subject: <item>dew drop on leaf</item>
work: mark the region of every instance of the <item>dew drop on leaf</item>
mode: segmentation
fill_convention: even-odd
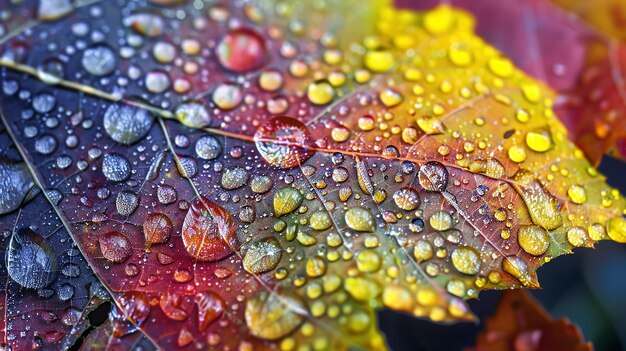
[[[405,188],[397,190],[393,195],[393,198],[395,203],[398,208],[408,211],[414,210],[419,206],[420,200],[419,194],[415,190],[411,188]]]
[[[548,234],[546,230],[538,226],[531,225],[529,226],[523,226],[518,229],[517,237],[520,247],[526,252],[532,255],[537,256],[541,256],[548,250],[549,246],[549,238]]]
[[[123,156],[119,154],[115,153],[109,153],[104,155],[102,166],[102,171],[104,175],[108,180],[116,182],[120,182],[125,180],[129,178],[131,173],[131,166],[129,161]]]
[[[479,271],[481,266],[481,262],[479,253],[473,248],[469,246],[459,246],[452,252],[451,257],[452,262],[454,267],[460,272],[465,274],[472,275],[477,274]]]
[[[0,158],[0,214],[5,214],[13,211],[20,207],[25,199],[28,193],[34,184],[27,167],[26,164],[12,161],[4,158]]]
[[[119,192],[116,198],[116,208],[119,214],[123,216],[128,216],[132,214],[136,209],[139,203],[139,198],[137,194],[131,191],[126,190]]]
[[[274,195],[273,201],[274,213],[277,217],[290,213],[296,209],[302,204],[304,197],[300,191],[288,186],[286,186],[278,190]]]
[[[221,184],[224,189],[231,190],[239,188],[243,186],[247,183],[249,177],[249,173],[245,169],[241,167],[235,167],[226,169],[222,175]]]
[[[194,200],[188,211],[182,226],[182,237],[184,245],[187,251],[191,256],[200,261],[218,261],[230,255],[237,245],[232,217],[225,209],[203,197]]]
[[[418,176],[420,185],[426,190],[436,192],[440,192],[446,189],[447,184],[449,175],[447,169],[440,163],[435,161],[431,161],[421,166],[419,172],[419,176]]]
[[[178,106],[175,111],[175,115],[178,120],[185,125],[192,128],[203,128],[208,126],[211,122],[211,117],[209,113],[201,103],[194,102],[185,103]]]
[[[216,293],[209,291],[201,292],[195,295],[194,300],[198,307],[198,329],[202,332],[214,321],[218,319],[223,313],[226,307],[226,304],[222,298]]]
[[[290,117],[276,117],[259,127],[254,136],[255,143],[258,150],[262,157],[270,164],[282,168],[291,168],[303,164],[306,160],[312,156],[312,151],[308,149],[311,143],[311,137],[308,128],[300,122]]]
[[[195,145],[195,149],[197,156],[203,159],[208,160],[212,160],[217,158],[222,151],[222,147],[219,141],[215,137],[211,136],[203,136],[197,140]]]
[[[370,232],[374,230],[375,222],[374,217],[369,210],[361,207],[354,207],[347,210],[344,216],[346,223],[348,227],[354,230],[361,232]]]
[[[221,65],[227,69],[239,73],[254,70],[259,68],[265,63],[267,54],[264,40],[261,36],[252,30],[247,28],[238,28],[230,32],[221,39],[216,49],[216,55]]]
[[[132,254],[132,249],[131,244],[128,238],[119,232],[113,231],[101,235],[98,239],[100,249],[104,258],[113,263],[120,263],[126,261]]]
[[[107,75],[113,72],[117,66],[116,56],[112,49],[104,45],[99,45],[86,49],[83,53],[82,60],[81,62],[84,69],[89,73],[96,76],[102,76]]]
[[[149,315],[151,311],[151,306],[146,296],[139,292],[126,292],[121,295],[118,299],[119,304],[121,309],[125,316],[131,320],[133,324],[139,327],[147,320]]]
[[[57,258],[52,249],[44,240],[42,237],[28,228],[23,228],[14,232],[10,239],[7,255],[7,269],[10,277],[16,282],[25,288],[30,289],[40,289],[46,287],[55,279],[57,270]]]
[[[246,271],[252,274],[260,274],[274,269],[278,264],[282,256],[283,251],[277,240],[273,237],[267,237],[269,238],[262,239],[251,244],[248,248],[243,259],[243,266]]]
[[[307,313],[305,308],[296,296],[290,293],[283,293],[279,296],[275,293],[263,290],[256,293],[247,301],[245,312],[245,320],[251,334],[257,337],[268,340],[276,340],[284,337],[299,327]]]
[[[147,245],[148,244],[152,244],[165,243],[169,238],[173,229],[172,223],[169,217],[162,213],[154,212],[149,214],[143,224],[143,230]]]
[[[106,133],[115,141],[124,145],[131,145],[138,141],[148,133],[152,126],[155,118],[146,110],[136,107],[123,104],[111,104],[104,114],[103,123]]]

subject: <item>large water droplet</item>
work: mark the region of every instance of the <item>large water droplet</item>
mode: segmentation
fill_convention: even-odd
[[[204,136],[199,138],[195,145],[195,149],[196,153],[200,158],[208,160],[212,160],[217,158],[222,151],[222,146],[216,138],[212,136]]]
[[[180,104],[176,109],[175,114],[176,118],[183,124],[189,127],[194,128],[200,128],[207,127],[211,122],[211,117],[207,111],[202,104],[194,102]]]
[[[132,254],[132,249],[131,244],[126,236],[118,232],[114,231],[102,235],[98,238],[100,249],[104,258],[111,262],[118,263],[126,261]]]
[[[518,242],[521,248],[526,252],[532,255],[536,256],[540,256],[544,254],[548,249],[549,245],[549,237],[547,231],[539,226],[532,225],[530,226],[523,226],[518,229],[517,236]]]
[[[311,144],[311,136],[306,126],[300,122],[290,117],[276,117],[259,127],[254,136],[255,143],[258,150],[262,157],[270,164],[283,168],[291,168],[300,165],[312,156],[313,152],[309,149]]]
[[[243,260],[243,266],[246,271],[253,274],[260,274],[271,270],[275,268],[279,262],[282,256],[282,249],[277,240],[273,237],[269,237],[253,243],[252,243],[247,250]]]
[[[301,205],[304,198],[300,191],[289,186],[287,186],[280,189],[275,193],[273,201],[274,213],[277,217],[290,213],[296,209]]]
[[[421,186],[425,189],[429,191],[438,192],[445,190],[448,182],[448,172],[444,165],[440,163],[435,161],[431,161],[421,166],[419,172],[419,182]]]
[[[143,230],[147,244],[151,244],[164,243],[169,239],[173,226],[171,221],[169,217],[162,213],[156,212],[149,214],[146,219],[143,225]]]
[[[7,258],[7,269],[10,277],[16,282],[22,286],[29,289],[40,289],[50,284],[56,278],[57,264],[57,259],[51,247],[45,242],[43,238],[28,228],[24,228],[15,232],[11,238],[8,249]]]
[[[97,76],[102,76],[107,75],[113,72],[117,66],[115,53],[108,46],[102,45],[99,45],[89,48],[84,51],[81,63],[84,69],[91,74]]]
[[[154,117],[145,110],[132,106],[121,104],[114,104],[109,106],[104,116],[103,122],[105,130],[110,137],[115,141],[122,144],[127,145],[135,143],[147,134],[153,125]]]
[[[252,335],[263,339],[272,340],[277,340],[287,335],[295,330],[304,320],[303,316],[308,314],[297,296],[287,293],[270,292],[263,290],[258,292],[249,299],[246,305],[245,314],[245,321]]]
[[[232,217],[225,209],[203,197],[193,202],[185,218],[182,228],[182,238],[186,249],[191,256],[201,261],[215,261],[220,260],[232,254],[237,245]]]
[[[0,158],[0,215],[14,211],[20,207],[34,184],[27,167],[24,163],[20,163],[2,158]]]
[[[263,38],[255,32],[246,28],[239,28],[230,32],[221,40],[216,49],[216,55],[221,65],[226,69],[240,73],[260,68],[266,62],[266,48]]]
[[[218,319],[223,313],[226,307],[224,300],[217,294],[210,291],[197,293],[194,300],[198,307],[198,329],[202,332],[214,321]]]
[[[119,154],[115,153],[110,153],[104,155],[102,166],[103,173],[108,180],[116,182],[120,182],[125,180],[129,178],[131,173],[131,166],[128,160],[123,156]]]

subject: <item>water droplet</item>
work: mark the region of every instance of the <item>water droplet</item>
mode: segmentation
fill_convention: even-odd
[[[37,11],[38,19],[44,21],[51,21],[56,20],[64,16],[69,13],[73,10],[73,6],[71,0],[40,0]]]
[[[432,227],[436,230],[440,231],[444,231],[450,229],[453,224],[453,219],[450,213],[444,210],[441,210],[436,212],[430,217],[429,222]]]
[[[547,252],[550,245],[550,239],[546,230],[535,225],[521,226],[517,232],[517,241],[522,249],[528,253],[534,256],[540,256]]]
[[[43,155],[50,155],[56,150],[57,146],[57,140],[51,135],[43,135],[35,141],[35,150],[39,153]]]
[[[280,189],[275,193],[273,201],[274,211],[275,216],[278,217],[290,213],[296,209],[301,205],[304,198],[301,192],[291,187],[287,186]]]
[[[171,186],[169,185],[159,185],[157,188],[157,197],[160,203],[163,204],[171,204],[175,202],[177,198],[177,193],[175,189]]]
[[[572,185],[568,190],[568,195],[571,201],[577,204],[581,204],[585,202],[587,198],[585,188],[581,186],[577,185]]]
[[[516,163],[520,163],[525,161],[527,157],[524,147],[517,145],[512,145],[508,150],[508,155],[511,160],[512,161]]]
[[[621,243],[626,243],[626,219],[622,217],[616,217],[608,220],[606,228],[607,233],[610,238],[615,241]]]
[[[195,145],[195,150],[197,155],[201,158],[207,160],[212,160],[217,158],[222,151],[222,146],[216,138],[212,136],[204,136],[199,138]]]
[[[84,69],[89,73],[96,76],[102,76],[107,75],[113,72],[117,66],[115,53],[109,47],[102,45],[99,45],[89,48],[84,51],[81,63]]]
[[[320,211],[313,213],[313,214],[310,218],[309,223],[310,227],[316,230],[322,231],[327,229],[331,227],[332,225],[332,220],[328,212],[324,211]]]
[[[526,143],[529,148],[534,151],[539,152],[545,152],[549,150],[553,147],[553,142],[549,132],[544,130],[535,130],[527,133],[526,138]]]
[[[24,163],[12,161],[4,158],[0,158],[0,215],[11,212],[19,208],[23,203],[27,195],[34,185],[34,184],[27,167]]]
[[[588,237],[587,233],[584,228],[580,227],[574,227],[570,229],[569,229],[567,233],[567,239],[570,244],[575,247],[580,247],[585,245],[588,241]]]
[[[176,109],[175,114],[176,118],[183,124],[189,127],[194,128],[203,128],[208,126],[211,122],[211,117],[206,109],[199,103],[193,102],[180,104]]]
[[[125,190],[118,193],[116,200],[116,208],[119,214],[123,216],[130,216],[136,209],[139,203],[139,198],[137,194],[131,191]]]
[[[268,237],[251,244],[247,250],[243,259],[243,266],[246,271],[252,274],[258,274],[270,271],[277,266],[282,256],[282,249],[277,240],[273,237]]]
[[[265,63],[267,54],[265,44],[263,38],[255,32],[246,28],[238,28],[228,33],[218,44],[216,50],[216,55],[221,65],[227,69],[239,73],[254,70],[259,68]]]
[[[173,228],[172,222],[168,216],[162,213],[157,212],[153,212],[148,215],[143,225],[143,230],[147,244],[165,243],[169,238]]]
[[[247,302],[245,310],[245,320],[251,334],[257,337],[268,340],[277,340],[289,334],[299,327],[304,320],[304,316],[308,313],[298,298],[293,294],[286,292],[270,292],[262,290],[255,293]]]
[[[472,275],[477,274],[479,271],[481,266],[481,262],[479,253],[473,248],[469,246],[460,246],[454,250],[451,255],[451,259],[454,267],[460,272],[465,274]]]
[[[47,113],[53,110],[57,103],[57,99],[53,95],[46,93],[42,93],[37,95],[33,98],[33,109],[40,113]]]
[[[119,232],[114,231],[102,235],[98,238],[100,249],[104,258],[114,263],[120,263],[126,261],[132,254],[132,249],[131,244],[127,237]]]
[[[205,198],[201,197],[193,202],[185,218],[182,228],[182,238],[186,249],[191,256],[200,261],[218,261],[232,254],[233,250],[237,247],[232,217],[226,210]]]
[[[213,102],[217,105],[217,107],[223,110],[228,110],[233,109],[241,103],[243,99],[243,93],[241,89],[238,85],[234,84],[220,84],[215,90],[212,95]]]
[[[381,268],[382,262],[381,258],[376,251],[369,250],[365,250],[357,253],[357,268],[362,272],[368,273],[372,273],[377,272]]]
[[[306,264],[305,269],[307,276],[312,277],[310,278],[315,278],[323,276],[326,272],[327,267],[326,262],[321,256],[317,255],[308,259]]]
[[[234,167],[226,169],[222,175],[221,181],[221,185],[224,189],[231,190],[239,188],[243,186],[247,183],[249,177],[249,173],[245,169],[241,167]]]
[[[102,170],[104,175],[108,180],[116,182],[120,182],[125,180],[129,178],[131,173],[131,166],[129,161],[123,156],[119,154],[115,153],[110,153],[104,155],[102,166]]]
[[[23,228],[13,233],[9,243],[7,255],[7,270],[10,277],[21,286],[28,289],[40,289],[49,285],[56,278],[57,264],[57,259],[51,247],[45,242],[43,238],[28,228]]]
[[[552,230],[561,226],[563,222],[561,215],[558,208],[556,199],[546,193],[544,189],[538,183],[534,183],[520,191],[520,194],[525,202],[532,220],[535,224],[548,230]]]
[[[291,168],[302,164],[313,155],[312,150],[306,149],[310,146],[311,138],[309,131],[305,125],[295,119],[288,117],[276,117],[259,127],[254,136],[255,144],[262,157],[270,164],[283,168]]]
[[[198,307],[198,329],[202,332],[204,332],[208,326],[222,315],[226,307],[226,304],[222,298],[216,293],[209,291],[201,292],[195,295],[194,300]]]
[[[250,183],[250,186],[253,192],[260,194],[266,193],[267,192],[272,188],[273,184],[271,177],[255,175],[252,179]]]
[[[159,305],[164,314],[169,318],[176,321],[183,321],[188,317],[188,313],[181,307],[182,301],[182,296],[178,294],[172,293],[165,293],[161,295],[159,301]]]
[[[165,71],[157,70],[152,70],[146,75],[145,79],[145,83],[146,89],[150,92],[157,94],[165,92],[170,86],[170,79],[169,75]]]
[[[334,99],[335,95],[335,91],[333,87],[326,81],[319,81],[317,82],[313,82],[308,86],[307,91],[307,97],[313,104],[318,105],[325,105],[329,103]]]
[[[447,186],[448,180],[449,175],[447,170],[444,165],[440,163],[435,161],[431,161],[421,166],[420,168],[418,177],[420,185],[426,190],[436,192],[440,192],[445,190]]]
[[[411,211],[415,209],[419,206],[420,200],[419,194],[412,188],[405,188],[397,190],[393,195],[393,198],[395,203],[398,208],[408,211]]]
[[[344,216],[346,223],[348,227],[354,230],[362,232],[373,232],[375,225],[375,220],[373,215],[368,210],[361,207],[354,207],[347,210]]]
[[[385,50],[370,50],[365,54],[364,59],[364,63],[365,67],[373,72],[379,73],[383,73],[388,71],[393,68],[396,62],[392,52]]]
[[[162,34],[164,26],[164,22],[162,18],[156,14],[146,13],[137,13],[124,18],[123,21],[125,26],[131,27],[134,31],[140,34],[150,37],[156,37]]]
[[[522,259],[516,256],[510,256],[504,258],[502,262],[502,267],[504,271],[510,274],[517,279],[518,279],[523,286],[529,286],[538,287],[537,278],[535,273],[531,272],[526,262]]]
[[[433,248],[429,241],[423,240],[419,240],[416,244],[414,248],[414,256],[418,263],[419,262],[430,260],[433,256]]]
[[[107,134],[116,142],[126,145],[131,145],[138,141],[150,131],[154,121],[154,117],[145,110],[132,106],[121,104],[111,104],[108,108],[104,115],[103,122],[104,128]]]
[[[146,320],[147,320],[151,310],[151,306],[147,298],[142,293],[136,292],[127,292],[120,295],[118,299],[119,304],[125,317],[130,319],[135,326],[141,327]]]

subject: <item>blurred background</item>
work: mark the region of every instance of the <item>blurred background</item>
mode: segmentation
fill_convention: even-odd
[[[585,339],[592,342],[596,350],[626,350],[626,245],[604,241],[598,244],[595,250],[581,248],[573,250],[576,254],[558,257],[538,270],[538,277],[543,289],[531,291],[554,318],[566,317],[578,326],[583,332]],[[385,332],[389,346],[395,351],[460,350],[474,345],[477,334],[482,330],[485,319],[494,315],[501,293],[497,291],[488,291],[480,293],[479,300],[469,301],[470,305],[480,320],[480,324],[464,323],[452,325],[441,325],[392,311],[384,310],[379,312],[380,328]],[[609,184],[626,194],[626,163],[606,156],[598,169],[606,176]]]

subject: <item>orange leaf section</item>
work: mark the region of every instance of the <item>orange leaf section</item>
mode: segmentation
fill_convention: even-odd
[[[498,306],[496,314],[486,321],[485,328],[479,335],[475,347],[466,351],[592,351],[593,347],[590,342],[585,342],[582,334],[578,327],[566,319],[553,319],[545,309],[527,291],[519,290],[509,290],[504,293]]]

